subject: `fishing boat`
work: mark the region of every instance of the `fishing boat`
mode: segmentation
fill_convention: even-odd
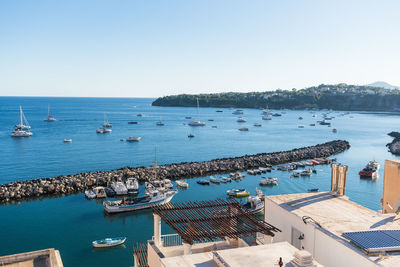
[[[112,123],[109,123],[108,119],[107,118],[106,113],[104,113],[104,120],[103,127],[106,128],[111,128],[112,127]]]
[[[184,188],[188,188],[189,187],[188,183],[182,180],[177,180],[176,182],[179,187]]]
[[[227,191],[228,196],[236,196],[237,194],[238,193],[243,192],[246,190],[244,189],[231,189]]]
[[[370,161],[366,166],[364,169],[359,172],[360,178],[370,178],[374,179],[378,177],[378,173],[380,166],[380,164],[376,161]]]
[[[209,180],[201,179],[202,180],[198,180],[197,183],[201,185],[209,185],[210,183],[210,181]]]
[[[201,121],[198,119],[193,119],[192,121],[187,124],[190,126],[205,126],[206,124],[206,123]],[[199,102],[197,98],[197,113],[199,116]]]
[[[146,191],[146,195],[142,197],[132,198],[127,198],[129,199],[122,198],[122,200],[114,201],[107,201],[103,202],[103,206],[104,210],[108,213],[116,213],[132,211],[140,210],[150,208],[156,205],[163,204],[170,202],[173,197],[177,192],[177,190],[171,190],[164,192],[160,192],[157,190],[152,190],[147,192]]]
[[[105,188],[101,186],[99,186],[94,188],[93,189],[94,194],[95,192],[96,198],[106,198],[107,194],[106,196]]]
[[[254,126],[256,127],[260,127],[263,126],[259,123],[255,123]]]
[[[26,118],[23,113],[22,108],[20,105],[20,120],[19,124],[15,125],[14,130],[11,134],[12,137],[30,137],[34,134],[28,130],[32,129],[31,128]]]
[[[107,238],[99,240],[96,240],[92,242],[93,247],[98,248],[103,248],[117,246],[122,244],[126,241],[126,237],[118,237],[114,238]]]
[[[272,118],[268,115],[263,115],[262,118],[262,120],[272,120]]]
[[[117,195],[124,195],[128,193],[128,191],[126,187],[121,181],[116,181],[118,182],[112,182],[111,184],[111,188],[115,191]]]
[[[48,122],[52,122],[56,121],[56,120],[54,116],[50,115],[50,105],[48,105],[48,114],[47,118],[44,119],[44,121]]]
[[[253,213],[255,213],[262,212],[264,209],[264,196],[259,194],[255,196],[249,196],[246,200],[246,204],[243,205],[245,208]]]
[[[130,137],[126,138],[126,141],[129,142],[139,142],[141,139],[141,137],[129,136]]]
[[[210,177],[210,182],[212,183],[219,184],[221,181],[217,178],[213,176]]]
[[[104,190],[106,194],[107,197],[114,197],[116,195],[115,191],[111,188],[106,187]]]
[[[248,197],[250,194],[249,192],[245,191],[240,191],[242,192],[239,192],[234,196],[238,198]]]
[[[126,187],[128,191],[129,192],[137,192],[139,189],[139,184],[136,178],[133,178],[131,177],[127,179],[125,185],[126,183]]]
[[[313,169],[309,168],[308,169],[301,171],[300,175],[303,176],[311,176],[312,174],[312,170]]]
[[[95,194],[94,190],[86,190],[85,193],[86,198],[89,199],[95,199],[96,197],[96,192]]]
[[[64,139],[63,142],[66,143],[71,143],[72,141],[72,139]]]
[[[242,123],[242,122],[246,122],[246,119],[242,117],[239,117],[237,120],[237,122]]]
[[[241,127],[240,126],[239,131],[249,131],[249,129],[245,127]]]
[[[262,186],[273,186],[279,184],[277,183],[278,179],[279,178],[268,178],[260,180],[260,183],[258,183]]]
[[[195,135],[191,133],[187,136],[190,138],[196,137],[195,136]]]

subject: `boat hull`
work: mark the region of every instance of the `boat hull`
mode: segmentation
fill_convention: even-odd
[[[101,240],[93,241],[92,243],[93,247],[98,248],[104,248],[117,246],[123,244],[126,240],[125,236],[124,238],[114,238]]]

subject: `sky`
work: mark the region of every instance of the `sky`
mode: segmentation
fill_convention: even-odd
[[[399,65],[400,61],[400,1],[338,0],[333,1],[315,0],[238,1],[234,0],[124,0],[62,0],[58,1],[30,0],[0,1],[0,96],[152,97],[184,93],[192,94],[234,91],[241,92],[302,88],[321,84],[344,83],[361,85],[379,81],[400,85]]]

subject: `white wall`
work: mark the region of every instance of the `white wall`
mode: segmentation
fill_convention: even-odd
[[[347,246],[346,244],[337,237],[327,231],[322,230],[310,223],[305,224],[301,217],[284,209],[272,201],[266,198],[265,201],[265,221],[280,229],[283,232],[278,232],[273,239],[273,243],[286,241],[291,243],[292,227],[293,227],[304,233],[304,240],[302,240],[302,246],[313,255],[314,259],[324,266],[329,267],[360,266],[365,267],[376,266],[376,264],[361,254]]]

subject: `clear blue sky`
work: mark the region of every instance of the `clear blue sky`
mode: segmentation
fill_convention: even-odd
[[[198,0],[122,1],[115,0],[71,1],[11,0],[0,2],[0,95],[59,96],[93,96],[132,97],[159,96],[181,93],[244,91],[301,88],[322,83],[336,83],[365,84],[381,80],[400,86],[400,1],[366,1],[281,0],[271,1]]]

